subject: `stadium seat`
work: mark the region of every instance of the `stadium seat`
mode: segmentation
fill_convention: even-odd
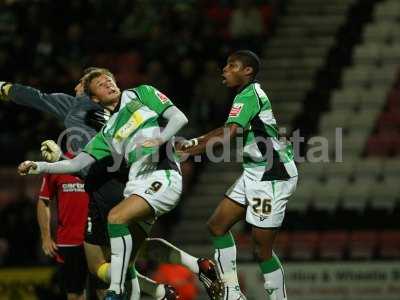
[[[391,90],[388,96],[387,103],[387,107],[389,112],[400,112],[400,89],[397,89],[395,88]]]
[[[398,65],[397,65],[400,58],[400,43],[392,43],[392,44],[382,48],[381,57],[382,62],[391,63],[389,64],[385,64],[382,71],[381,74],[387,78],[389,78],[390,75],[394,75],[397,69]],[[393,80],[394,78],[395,77],[390,78]],[[386,73],[383,71],[384,70],[386,70]]]
[[[287,258],[289,254],[290,244],[290,233],[287,231],[280,231],[278,234],[274,243],[274,251],[278,256],[278,257],[282,259],[286,259]]]
[[[320,238],[319,249],[319,258],[321,259],[336,260],[340,260],[344,259],[347,250],[349,235],[346,231],[328,231],[321,234]]]
[[[330,49],[331,48],[326,47],[325,45],[318,47],[314,45],[310,46],[307,46],[309,47],[303,49],[304,54],[307,55],[316,56],[325,58],[327,55]]]
[[[350,118],[348,124],[348,128],[352,130],[364,129],[366,133],[369,133],[375,124],[375,120],[377,119],[378,115],[378,110],[372,109],[370,110],[365,110],[358,113],[352,115],[352,118]]]
[[[347,161],[346,160],[352,157],[359,157],[362,153],[368,138],[368,125],[366,129],[363,133],[361,130],[355,131],[352,132],[351,135],[347,135],[343,138],[342,145],[343,160]],[[358,129],[360,128],[356,128],[354,129]]]
[[[347,183],[346,178],[337,177],[333,177],[328,180],[325,184],[321,184],[316,187],[313,192],[313,203],[314,207],[318,209],[322,209],[332,211],[337,207],[338,203],[341,198],[343,189],[344,189]]]
[[[396,70],[397,72],[397,67],[394,63],[398,62],[400,58],[400,55],[395,55],[396,51],[400,51],[400,47],[396,48],[392,47],[385,47],[381,50],[388,53],[382,53],[381,60],[384,61],[383,66],[375,68],[372,72],[370,76],[371,85],[377,86],[379,85],[380,87],[385,86],[388,88],[384,90],[378,89],[377,88],[377,92],[387,92],[387,90],[392,84],[395,78]]]
[[[299,172],[305,177],[302,178],[313,179],[320,179],[324,174],[326,170],[326,164],[322,163],[303,162],[298,165]]]
[[[343,110],[338,110],[333,112],[324,114],[321,119],[320,126],[320,132],[324,132],[328,130],[330,131],[333,130],[338,127],[344,128],[347,127],[348,121],[350,117],[351,113],[351,112]]]
[[[251,235],[247,232],[243,233],[239,233],[235,234],[235,242],[237,245],[239,249],[246,251],[251,251],[252,246],[252,242]]]
[[[356,182],[346,185],[343,191],[343,206],[347,208],[353,208],[359,210],[363,210],[369,197],[369,190],[370,186],[375,184],[375,181],[369,178],[356,178]]]
[[[390,210],[394,208],[396,202],[399,197],[400,189],[389,180],[388,181],[384,181],[374,185],[371,185],[369,189],[369,194],[372,208],[384,208]]]
[[[398,131],[400,128],[400,112],[388,112],[381,114],[378,121],[378,128],[380,133],[384,133],[388,131]]]
[[[378,63],[380,55],[380,49],[381,49],[377,43],[374,42],[363,44],[356,46],[353,57],[353,63],[356,64],[374,64]]]
[[[292,80],[296,80],[296,78],[301,78],[305,79],[312,80],[315,74],[315,70],[312,68],[302,68],[300,69],[292,68],[287,70],[288,78]]]
[[[357,260],[360,259],[366,259],[368,260],[373,258],[375,254],[376,249],[378,240],[377,239],[377,233],[374,231],[354,231],[350,233],[349,244],[349,258]]]
[[[385,104],[387,96],[387,91],[386,89],[376,88],[377,89],[372,88],[364,90],[360,98],[359,106],[360,110],[366,110],[366,107],[368,110],[377,111],[381,111]]]
[[[397,21],[400,17],[400,6],[398,2],[392,1],[385,1],[383,2],[378,4],[375,10],[374,11],[374,18],[377,22],[391,20]]]
[[[316,180],[310,179],[307,177],[303,177],[304,179],[303,180],[301,176],[300,179],[298,183],[298,186],[294,194],[289,200],[287,205],[289,210],[304,212],[311,201],[313,193],[314,188],[320,183]]]
[[[400,32],[397,30],[391,32],[389,41],[394,44],[399,44],[400,42]]]
[[[368,156],[381,156],[383,157],[388,156],[391,150],[391,139],[384,139],[380,136],[374,135],[369,138],[367,142],[367,152]]]
[[[310,68],[317,68],[321,66],[324,62],[324,57],[304,57],[302,63],[303,63],[302,66]]]
[[[341,110],[354,110],[357,106],[359,102],[360,98],[360,89],[344,89],[340,90],[335,90],[332,97],[331,102],[330,100],[331,105],[331,109],[332,111]]]
[[[331,179],[336,178],[347,179],[351,177],[354,169],[355,163],[355,161],[351,160],[346,160],[342,162],[333,162],[326,164],[325,163],[326,172],[326,176],[328,179],[333,178]]]
[[[355,164],[354,173],[354,178],[371,178],[376,179],[381,177],[383,173],[383,166],[384,162],[382,158],[371,158],[367,159],[360,160]]]
[[[392,151],[392,155],[396,156],[400,156],[400,133],[398,132],[393,134]]]
[[[294,260],[308,260],[315,259],[317,251],[319,240],[319,236],[318,232],[314,231],[301,231],[297,232],[293,232],[291,235],[290,244],[290,253],[289,257]]]
[[[384,171],[385,181],[390,181],[390,177],[391,178],[395,180],[398,180],[400,176],[399,172],[400,168],[400,159],[398,158],[394,159],[389,159],[385,160],[384,165]]]
[[[367,25],[363,32],[363,38],[364,42],[372,43],[374,42],[382,44],[386,42],[389,38],[393,27],[393,22],[391,21],[381,21],[383,22],[376,23],[372,23]]]
[[[389,259],[400,259],[400,231],[384,231],[379,233],[379,256],[380,258]]]

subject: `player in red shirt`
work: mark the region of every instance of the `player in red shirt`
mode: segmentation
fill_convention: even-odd
[[[46,174],[43,178],[42,184],[37,205],[37,214],[42,240],[42,248],[45,254],[56,258],[60,265],[68,300],[84,300],[83,292],[87,273],[87,265],[83,245],[85,229],[88,213],[88,204],[89,198],[84,189],[84,183],[80,178],[72,175],[64,175]],[[51,214],[49,205],[51,200],[57,200],[57,228],[55,241],[51,238],[50,224]]]

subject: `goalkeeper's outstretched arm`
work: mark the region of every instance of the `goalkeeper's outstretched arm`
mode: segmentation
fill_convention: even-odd
[[[59,119],[63,121],[69,110],[78,100],[76,97],[62,93],[54,93],[50,94],[44,93],[37,89],[24,85],[13,83],[0,81],[0,101],[11,101],[19,105],[27,106],[41,111],[55,115]]]
[[[22,163],[18,166],[18,173],[21,175],[30,175],[46,173],[53,174],[67,174],[76,173],[89,166],[95,162],[95,158],[84,152],[82,152],[74,158],[70,160],[65,160],[52,163],[44,162],[42,161],[38,162],[30,161],[26,161]]]

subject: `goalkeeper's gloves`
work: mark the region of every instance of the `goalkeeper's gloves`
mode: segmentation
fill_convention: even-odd
[[[86,115],[85,118],[85,123],[89,126],[98,131],[104,126],[109,119],[110,117],[110,113],[108,110],[104,109],[102,110],[89,110]]]
[[[8,96],[10,89],[12,85],[10,82],[8,82],[0,81],[0,100],[2,101],[6,101],[8,100]]]
[[[44,159],[45,160],[49,162],[54,162],[59,161],[62,155],[62,152],[59,146],[52,140],[47,140],[41,143],[41,154]]]

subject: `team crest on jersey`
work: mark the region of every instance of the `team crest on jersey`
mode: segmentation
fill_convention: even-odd
[[[237,117],[240,113],[244,104],[242,103],[234,103],[232,106],[231,110],[229,114],[229,117]]]
[[[166,103],[169,101],[169,98],[164,94],[159,91],[157,91],[155,92],[161,103],[165,104]]]

